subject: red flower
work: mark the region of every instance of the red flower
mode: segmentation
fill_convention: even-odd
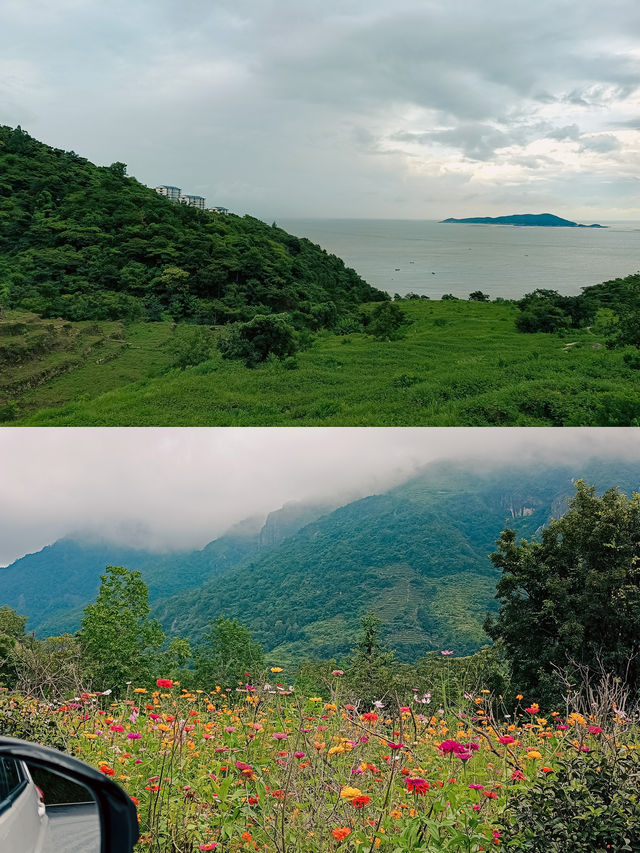
[[[589,732],[594,735],[602,733],[602,728],[598,726],[589,726],[588,729]]]
[[[424,779],[420,777],[413,778],[407,778],[406,782],[408,791],[417,793],[423,795],[429,790],[429,783]]]
[[[494,799],[498,799],[498,795],[494,792],[485,790],[482,793],[488,798]]]
[[[372,711],[373,712],[365,712],[362,716],[364,720],[374,723],[378,721],[379,718],[377,713]]]
[[[103,775],[111,776],[115,775],[115,771],[113,768],[106,764],[102,764],[99,769],[101,773],[105,774]]]
[[[351,804],[357,809],[363,808],[365,806],[370,802],[371,798],[367,795],[362,795],[352,798]]]
[[[332,830],[332,835],[337,841],[341,842],[351,833],[351,829],[347,827],[340,827]]]
[[[172,687],[173,682],[169,679],[159,678],[156,683],[158,687],[168,689]]]

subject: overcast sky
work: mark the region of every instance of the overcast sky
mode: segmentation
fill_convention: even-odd
[[[216,0],[1,0],[0,123],[21,126],[48,144],[72,150],[102,165],[124,160],[131,174],[148,185],[168,183],[207,197],[207,202],[266,219],[291,216],[418,218],[546,211],[581,220],[640,219],[640,2],[631,0]]]
[[[106,429],[3,429],[0,438],[0,566],[75,532],[91,533],[118,543],[147,548],[200,548],[240,520],[269,512],[289,501],[329,501],[338,504],[384,490],[404,480],[423,465],[436,459],[475,456],[473,467],[505,460],[520,461],[534,456],[564,464],[575,459],[616,455],[638,460],[640,451],[640,429],[434,428],[378,428]]]

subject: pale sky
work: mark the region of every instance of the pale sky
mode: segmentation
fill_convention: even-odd
[[[80,532],[135,547],[155,549],[200,548],[242,519],[265,515],[290,501],[345,503],[387,489],[407,479],[425,464],[438,459],[465,460],[470,469],[534,459],[563,465],[590,458],[640,458],[640,429],[540,428],[185,428],[58,428],[36,429],[4,428],[0,435],[0,565],[5,565],[64,536]]]
[[[552,212],[581,221],[640,219],[640,4],[633,0],[234,0],[4,0],[0,5],[0,123],[22,127],[44,142],[76,152],[101,165],[122,160],[144,184],[169,183],[238,212],[269,220],[297,216],[413,218]]]

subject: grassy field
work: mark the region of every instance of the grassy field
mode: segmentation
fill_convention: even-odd
[[[640,375],[624,363],[622,351],[607,349],[597,326],[558,334],[521,334],[514,329],[517,307],[507,304],[420,300],[399,303],[410,321],[403,339],[383,342],[361,333],[340,336],[327,333],[317,335],[310,348],[285,363],[274,360],[252,370],[237,362],[224,362],[217,352],[209,361],[182,371],[169,369],[172,358],[167,344],[174,332],[170,324],[72,324],[73,328],[88,326],[74,338],[86,337],[86,357],[76,348],[73,366],[49,379],[42,376],[42,361],[72,358],[60,350],[32,358],[20,368],[42,378],[25,390],[0,388],[0,407],[13,399],[18,408],[11,425],[188,425],[192,426],[307,425],[337,426],[456,425],[635,425],[640,422]],[[92,340],[90,328],[100,340]]]

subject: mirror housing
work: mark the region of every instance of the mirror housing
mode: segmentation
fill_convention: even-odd
[[[54,772],[86,787],[95,798],[100,820],[101,836],[101,853],[131,853],[139,837],[139,831],[136,806],[122,788],[88,764],[51,748],[9,737],[0,737],[0,756],[5,756],[20,760],[28,764]]]

